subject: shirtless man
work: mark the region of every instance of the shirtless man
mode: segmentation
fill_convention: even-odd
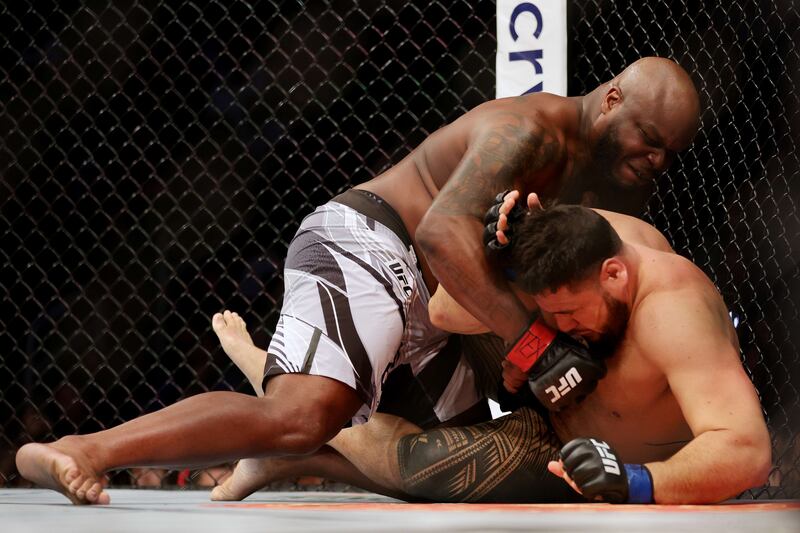
[[[649,500],[658,503],[710,503],[733,497],[746,489],[765,483],[771,464],[771,445],[756,392],[741,364],[738,341],[725,306],[713,283],[690,261],[673,253],[663,236],[651,226],[637,219],[599,210],[623,240],[619,249],[606,252],[602,261],[573,262],[589,255],[581,246],[592,250],[603,234],[591,235],[585,227],[603,228],[585,209],[561,207],[562,213],[544,213],[540,221],[533,217],[516,230],[512,264],[524,265],[525,272],[517,272],[516,284],[532,296],[546,320],[563,332],[581,336],[592,344],[617,345],[612,357],[607,360],[608,373],[585,402],[549,416],[555,434],[565,443],[585,436],[610,443],[624,462],[646,465],[653,482]],[[527,381],[524,373],[506,363],[503,377],[508,388],[515,390]],[[550,462],[549,471],[564,478],[577,490],[582,487],[567,476],[561,462]],[[583,486],[601,481],[583,471]],[[455,323],[459,320],[452,307],[447,314]],[[594,496],[604,496],[597,486],[591,489]],[[583,220],[582,230],[576,231],[578,224],[572,220]],[[581,465],[571,464],[569,470],[579,469]],[[587,463],[598,459],[587,455]],[[462,311],[461,320],[470,321]],[[564,462],[576,461],[574,455]]]
[[[474,375],[455,350],[447,349],[447,335],[428,322],[427,301],[439,278],[462,306],[509,342],[528,328],[528,312],[504,281],[491,276],[481,241],[481,216],[499,190],[515,187],[565,201],[583,200],[608,207],[619,197],[634,198],[638,210],[653,180],[668,167],[674,154],[689,145],[699,122],[699,98],[689,76],[672,60],[645,57],[584,97],[564,98],[544,93],[487,102],[431,135],[405,159],[376,178],[336,198],[305,218],[291,245],[285,267],[286,294],[280,320],[267,353],[257,349],[267,368],[245,372],[256,388],[268,385],[260,398],[226,392],[200,394],[117,427],[90,435],[67,437],[49,445],[26,444],[17,454],[17,465],[24,478],[62,492],[75,503],[101,503],[109,501],[98,480],[104,471],[131,465],[165,466],[214,464],[244,457],[309,454],[330,440],[346,423],[366,421],[379,405],[385,376],[406,376],[412,388],[424,390],[429,403],[417,406],[417,423],[427,425],[469,418],[480,402],[479,394],[469,393]]]
[[[528,218],[515,231],[515,244],[509,263],[516,268],[516,285],[531,297],[525,299],[530,309],[538,306],[546,321],[563,332],[584,337],[595,349],[610,350],[606,376],[583,402],[555,413],[523,407],[508,417],[469,427],[432,429],[426,432],[394,416],[377,414],[368,424],[344,430],[329,444],[386,492],[438,501],[567,502],[581,491],[590,499],[638,503],[708,503],[724,500],[765,482],[771,463],[770,441],[755,391],[741,365],[737,338],[723,301],[710,280],[691,262],[675,254],[658,230],[633,216],[563,205]],[[214,499],[245,496],[265,483],[283,476],[305,474],[302,462],[265,460],[246,480],[231,479],[213,492]],[[439,288],[431,303],[431,314],[436,324],[448,330],[477,333],[488,330]],[[527,386],[528,375],[504,361],[503,382],[512,392]],[[500,213],[507,213],[517,195],[510,195]],[[610,456],[617,472],[605,471]]]

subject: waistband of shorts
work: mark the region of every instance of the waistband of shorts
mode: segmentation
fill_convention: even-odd
[[[411,247],[413,243],[402,219],[396,211],[381,197],[369,191],[352,188],[332,198],[332,201],[345,205],[374,220],[381,223],[388,228],[400,238],[406,247]]]

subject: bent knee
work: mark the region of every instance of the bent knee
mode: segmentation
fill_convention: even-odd
[[[282,454],[299,455],[312,453],[322,446],[338,433],[356,412],[362,403],[353,389],[344,384],[328,378],[298,374],[276,376],[270,380],[263,400],[265,404],[262,409],[264,425],[273,428],[273,433],[278,435],[278,448]]]
[[[341,425],[334,425],[317,409],[291,409],[281,413],[279,417],[269,420],[279,432],[279,442],[277,448],[283,453],[290,455],[303,455],[312,453],[324,445],[341,429]]]

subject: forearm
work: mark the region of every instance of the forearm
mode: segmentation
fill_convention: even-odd
[[[478,220],[468,216],[438,217],[433,215],[417,230],[417,241],[437,279],[457,303],[476,319],[508,342],[513,342],[528,325],[529,314],[522,303],[503,280],[492,272],[484,251],[481,239],[477,237],[483,229]]]
[[[713,503],[734,497],[743,491],[766,482],[771,460],[769,448],[765,450],[765,446],[728,430],[717,430],[706,432],[698,436],[667,461],[645,464],[652,474],[655,504],[690,504]]]

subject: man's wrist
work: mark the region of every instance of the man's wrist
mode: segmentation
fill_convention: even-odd
[[[638,504],[647,504],[654,503],[653,492],[653,483],[652,476],[648,468],[642,464],[623,464],[627,475],[628,487],[628,498],[627,503]]]
[[[524,372],[529,371],[535,363],[543,354],[556,337],[556,331],[547,326],[540,318],[533,322],[524,330],[511,347],[507,354],[507,359],[513,363]]]

